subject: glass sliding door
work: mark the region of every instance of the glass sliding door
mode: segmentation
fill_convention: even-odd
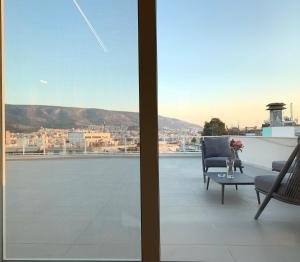
[[[253,219],[259,207],[253,183],[256,176],[264,176],[266,188],[270,187],[278,172],[272,171],[272,162],[276,160],[287,160],[296,145],[299,134],[300,92],[300,1],[293,0],[158,0],[157,22],[158,32],[158,107],[160,118],[159,128],[160,168],[160,202],[161,256],[162,261],[224,261],[235,262],[258,261],[262,262],[275,261],[298,261],[300,256],[299,245],[300,230],[299,226],[300,208],[274,200],[270,202],[258,220]],[[226,161],[234,158],[237,169],[233,177],[227,176]],[[171,128],[163,117],[173,117]],[[224,200],[222,204],[222,183],[224,190]],[[206,178],[210,177],[210,182],[203,180],[206,171]],[[238,149],[237,154],[233,155],[234,149]],[[242,184],[249,180],[249,185]],[[204,147],[200,139],[204,139]]]
[[[139,109],[138,13],[137,0],[5,0],[5,94],[6,127],[5,134],[6,162],[6,186],[4,206],[4,258],[9,259],[79,259],[126,260],[141,259],[140,168],[139,154],[140,150]]]

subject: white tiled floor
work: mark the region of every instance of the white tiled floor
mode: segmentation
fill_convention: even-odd
[[[140,258],[140,221],[139,162],[138,158],[100,158],[96,159],[8,161],[7,166],[6,215],[6,257],[11,258],[97,258],[120,259]],[[299,261],[300,253],[300,208],[272,200],[259,220],[255,221],[253,217],[258,207],[253,186],[240,186],[237,192],[234,187],[227,187],[225,191],[225,205],[220,204],[221,190],[219,185],[212,182],[208,191],[204,187],[202,175],[201,159],[194,157],[162,157],[160,161],[161,225],[161,252],[163,260],[184,261],[227,261],[238,262],[259,261],[266,262]],[[252,175],[267,174],[272,173],[246,165],[245,172]]]

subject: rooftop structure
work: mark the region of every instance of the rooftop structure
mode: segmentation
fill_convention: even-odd
[[[267,105],[267,109],[265,109],[270,111],[270,125],[271,127],[278,126],[283,126],[283,118],[282,111],[286,108],[284,103],[271,103]]]
[[[284,118],[283,116],[283,112],[286,108],[284,103],[271,103],[267,105],[267,109],[265,109],[270,111],[270,118],[268,122],[267,120],[263,126],[262,135],[265,137],[292,137],[299,136],[300,134],[300,127],[297,123],[297,119],[293,119],[293,106],[291,102],[290,109],[291,116],[289,117],[285,116]]]

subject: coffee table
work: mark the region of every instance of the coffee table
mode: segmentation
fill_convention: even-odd
[[[247,175],[243,173],[238,172],[234,172],[233,177],[234,178],[227,178],[226,176],[226,172],[207,172],[204,174],[208,177],[207,184],[207,191],[209,187],[210,178],[211,179],[222,186],[221,199],[221,203],[224,204],[224,197],[225,185],[235,185],[237,191],[237,186],[240,185],[254,185],[254,178]],[[225,175],[224,177],[220,177],[219,175]]]

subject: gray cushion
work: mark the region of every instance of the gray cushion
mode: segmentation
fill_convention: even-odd
[[[265,192],[269,192],[273,184],[277,178],[277,176],[275,175],[266,175],[264,176],[256,176],[254,180],[255,186],[258,189]],[[286,175],[282,181],[281,186],[281,187],[285,186],[287,181],[288,181],[288,175]]]
[[[208,158],[204,159],[205,166],[208,167],[226,167],[226,160],[229,158],[225,157],[210,157],[212,158]],[[237,159],[235,161],[235,166],[237,167],[241,167],[242,163],[241,164],[241,160]]]
[[[278,171],[279,173],[284,166],[286,162],[287,161],[273,161],[272,164],[272,170],[274,171]]]
[[[272,170],[275,171],[280,172],[286,163],[286,161],[273,161],[272,164]],[[288,172],[291,172],[294,164],[295,163],[294,161],[290,168]]]
[[[228,137],[206,137],[204,138],[205,152],[205,158],[214,157],[231,157],[232,155],[232,153],[230,149]]]
[[[267,175],[265,176],[256,176],[254,180],[255,186],[258,189],[265,192],[269,192],[273,184],[277,177],[278,176],[272,175]]]

